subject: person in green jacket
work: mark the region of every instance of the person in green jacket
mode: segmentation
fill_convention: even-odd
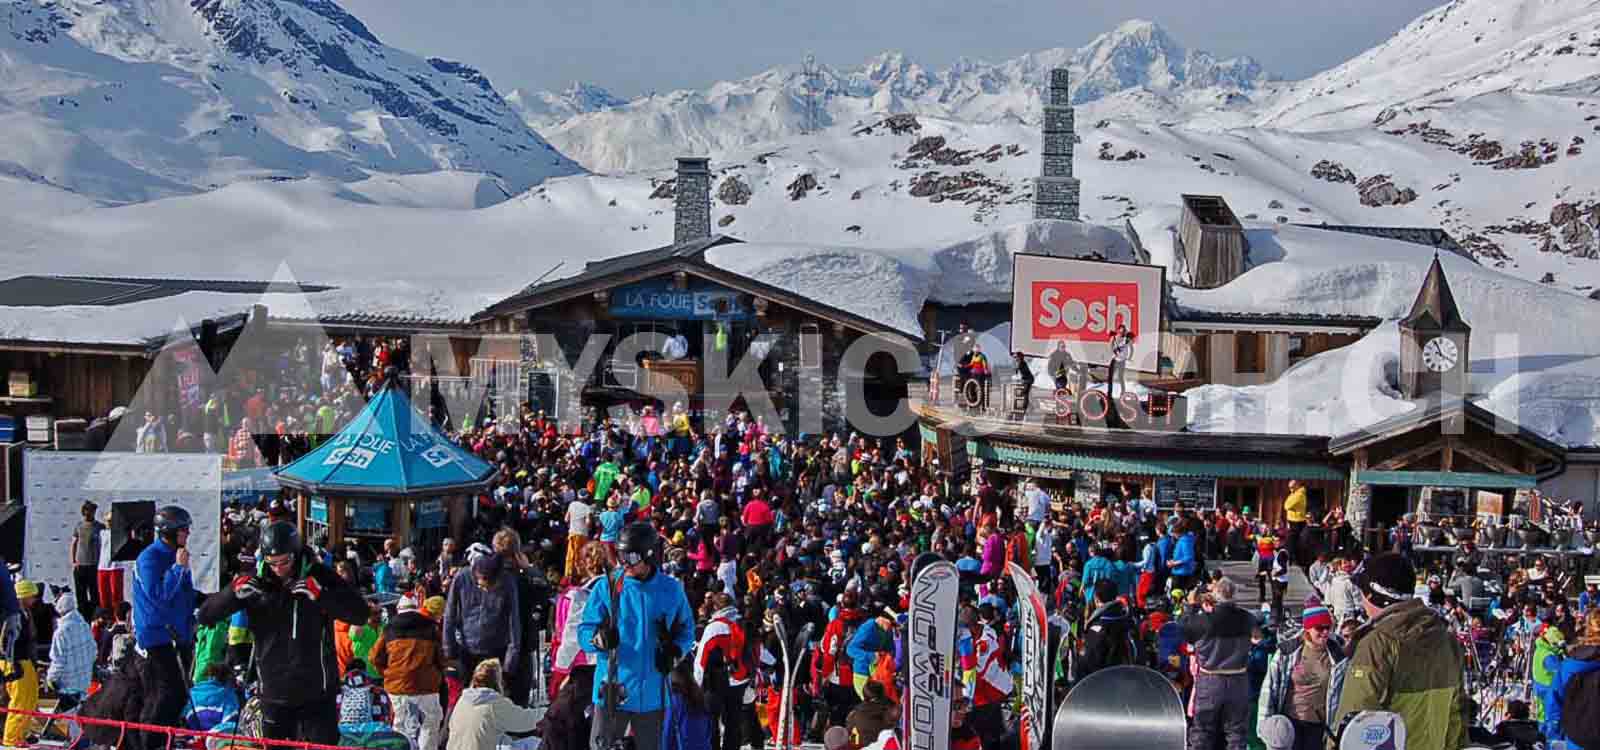
[[[1351,657],[1333,680],[1330,690],[1338,686],[1340,699],[1330,727],[1341,728],[1350,716],[1367,709],[1397,713],[1406,724],[1408,750],[1456,750],[1467,744],[1467,695],[1464,683],[1464,652],[1445,619],[1413,595],[1417,577],[1411,563],[1395,552],[1369,558],[1354,575],[1370,622],[1356,632]]]
[[[227,663],[228,624],[225,620],[206,627],[198,627],[195,643],[194,659],[191,683],[198,683],[206,680],[209,667],[214,663]]]
[[[384,624],[382,610],[375,607],[369,617],[368,624],[352,627],[349,632],[353,652],[356,658],[360,659],[366,664],[366,670],[371,677],[382,680],[383,675],[372,659],[373,648],[381,636]]]
[[[1548,625],[1534,642],[1534,652],[1532,670],[1535,696],[1540,699],[1531,702],[1533,720],[1541,723],[1545,721],[1545,696],[1554,690],[1553,682],[1565,651],[1565,636],[1559,629]]]

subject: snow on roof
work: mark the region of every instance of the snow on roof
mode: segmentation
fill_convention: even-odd
[[[724,245],[708,250],[705,257],[709,263],[873,320],[882,321],[898,330],[921,336],[920,312],[927,301],[955,305],[1009,300],[1011,292],[1012,258],[1020,252],[1075,257],[1098,256],[1108,260],[1135,262],[1138,256],[1130,239],[1119,230],[1098,225],[1063,221],[1041,220],[1021,223],[930,247],[888,249],[754,242]]]

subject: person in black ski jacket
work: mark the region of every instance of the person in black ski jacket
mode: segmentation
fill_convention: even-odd
[[[1075,680],[1081,681],[1100,669],[1135,662],[1136,652],[1133,640],[1133,623],[1125,605],[1117,596],[1118,592],[1116,581],[1103,579],[1095,582],[1094,591],[1096,608],[1085,623],[1082,642],[1082,653],[1076,661]]]
[[[337,744],[339,737],[336,697],[342,684],[336,671],[337,659],[334,647],[333,620],[365,625],[371,608],[361,594],[304,548],[297,530],[288,522],[274,522],[263,530],[260,549],[262,561],[254,571],[237,576],[222,592],[208,597],[199,610],[199,622],[206,626],[226,620],[241,609],[247,613],[259,675],[265,739],[294,739],[323,744]]]

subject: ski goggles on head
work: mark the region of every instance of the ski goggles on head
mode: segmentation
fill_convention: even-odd
[[[646,557],[644,553],[633,550],[628,550],[620,553],[620,558],[625,565],[630,566],[638,565],[645,562]]]

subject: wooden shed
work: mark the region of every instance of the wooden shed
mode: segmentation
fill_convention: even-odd
[[[1212,288],[1224,285],[1243,273],[1248,246],[1242,226],[1234,213],[1221,196],[1183,194],[1182,199],[1184,209],[1179,232],[1179,240],[1186,266],[1189,285],[1195,288]]]

